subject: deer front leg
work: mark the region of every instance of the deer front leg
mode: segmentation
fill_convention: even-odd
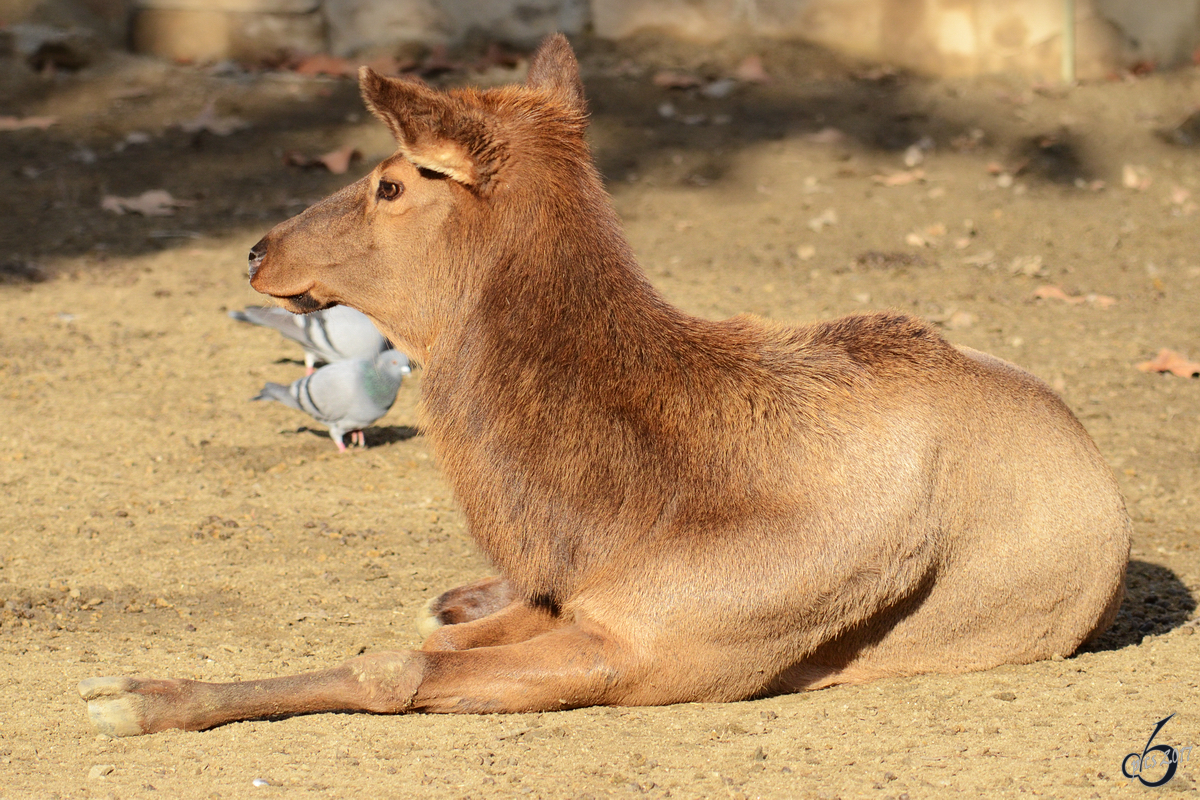
[[[542,711],[621,702],[626,650],[606,637],[574,624],[552,630],[520,643],[458,651],[407,651],[378,653],[355,658],[334,669],[281,678],[220,684],[181,680],[148,680],[129,678],[96,678],[83,681],[78,688],[89,706],[89,716],[97,731],[115,736],[129,736],[176,728],[199,730],[239,720],[325,711],[361,711],[379,713],[401,713],[413,711],[472,713]]]
[[[89,718],[98,732],[114,736],[131,736],[169,729],[200,730],[239,720],[336,710],[391,711],[397,704],[389,697],[378,696],[385,686],[384,673],[377,671],[370,682],[364,682],[359,671],[354,668],[355,659],[335,669],[262,680],[228,683],[110,677],[85,679],[78,686],[82,698],[87,701]],[[394,674],[392,684],[404,685],[404,679]],[[403,663],[393,661],[392,668],[401,671]]]

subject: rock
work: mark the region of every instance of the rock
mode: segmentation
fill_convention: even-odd
[[[114,772],[116,766],[109,764],[100,764],[92,766],[88,774],[88,780],[95,780],[102,779]]]

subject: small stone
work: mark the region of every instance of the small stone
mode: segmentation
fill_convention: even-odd
[[[1017,699],[1015,693],[1008,691],[1000,692],[993,695],[994,698],[1007,702],[1011,702]]]
[[[99,764],[93,766],[88,773],[88,779],[93,780],[102,779],[115,771],[115,766],[110,764]]]

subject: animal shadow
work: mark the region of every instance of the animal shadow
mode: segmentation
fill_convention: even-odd
[[[364,430],[367,448],[392,444],[405,441],[420,435],[420,430],[412,426],[402,425],[395,426],[379,426],[369,427]],[[329,432],[325,429],[316,429],[305,426],[301,426],[290,432],[295,434],[308,433],[323,439],[329,439]]]
[[[1114,650],[1141,643],[1145,636],[1165,633],[1185,624],[1197,607],[1196,601],[1175,573],[1166,567],[1142,561],[1132,560],[1126,574],[1126,591],[1124,600],[1114,623],[1107,631],[1084,647],[1081,652],[1094,652]]]

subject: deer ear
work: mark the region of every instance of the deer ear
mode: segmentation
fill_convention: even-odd
[[[485,121],[480,115],[451,97],[438,92],[419,81],[384,77],[365,66],[359,70],[360,89],[367,108],[391,130],[404,157],[416,166],[438,172],[470,188],[480,191],[485,190],[499,165],[499,148]]]
[[[558,102],[572,111],[587,115],[587,106],[577,60],[567,39],[563,34],[559,33],[546,38],[532,58],[526,83],[529,88],[541,90],[549,94]]]

